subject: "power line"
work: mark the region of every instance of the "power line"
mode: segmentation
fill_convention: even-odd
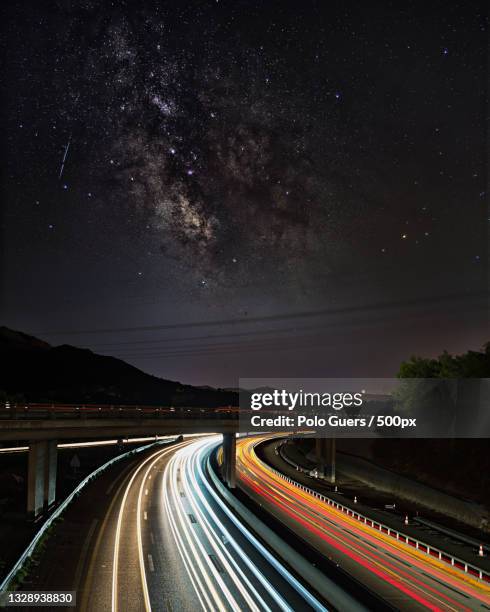
[[[230,319],[225,319],[206,321],[198,321],[183,323],[174,323],[143,326],[120,327],[76,330],[61,330],[34,332],[38,335],[46,336],[69,335],[75,335],[137,332],[184,329],[231,325],[247,325],[255,323],[262,323],[339,315],[383,311],[414,306],[424,306],[435,305],[452,301],[459,301],[488,298],[490,293],[484,292],[447,294],[443,296],[433,296],[408,300],[402,300],[390,302],[380,302],[366,305],[342,307],[315,311],[309,311],[261,316]]]

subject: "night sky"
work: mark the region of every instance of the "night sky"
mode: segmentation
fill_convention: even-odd
[[[2,92],[2,322],[55,344],[68,343],[121,357],[151,373],[189,383],[236,386],[239,376],[392,376],[409,355],[478,349],[489,338],[487,311],[489,213],[487,203],[486,130],[488,20],[481,2],[337,2],[321,0],[79,1],[23,1],[3,7],[5,69]]]

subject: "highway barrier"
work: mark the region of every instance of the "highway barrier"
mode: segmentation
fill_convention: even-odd
[[[337,610],[348,610],[354,612],[367,612],[366,608],[353,597],[344,591],[332,580],[310,563],[285,542],[271,529],[266,525],[229,491],[212,468],[210,460],[208,456],[207,470],[215,487],[221,496],[243,522],[263,541],[267,543],[267,547],[271,550],[300,576],[318,593]]]
[[[355,510],[336,501],[294,480],[267,464],[267,467],[279,477],[294,486],[295,486],[322,501],[326,504],[344,513],[348,516],[359,521],[365,525],[396,539],[396,540],[413,547],[420,552],[437,559],[448,564],[454,568],[463,572],[483,582],[490,583],[490,573],[468,562],[426,543],[375,520],[364,515]],[[296,465],[289,459],[286,460],[281,452],[281,457],[290,465],[299,471],[307,473],[307,470]]]
[[[43,524],[30,543],[21,555],[18,560],[4,579],[0,584],[0,591],[7,590],[9,585],[34,552],[37,545],[57,518],[61,515],[70,503],[90,481],[109,467],[125,458],[143,451],[157,445],[169,444],[168,440],[166,440],[139,447],[117,456],[107,462],[95,470],[82,480],[63,502],[58,506]]]

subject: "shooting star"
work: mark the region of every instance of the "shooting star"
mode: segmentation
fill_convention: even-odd
[[[64,151],[64,155],[63,156],[59,174],[59,180],[61,179],[64,169],[64,167],[67,156],[71,142],[72,136],[72,134],[70,134],[67,144]]]

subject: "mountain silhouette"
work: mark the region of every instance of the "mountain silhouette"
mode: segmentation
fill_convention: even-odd
[[[5,398],[14,401],[70,403],[99,403],[115,405],[122,404],[126,405],[195,406],[205,407],[238,405],[238,395],[234,392],[206,387],[195,387],[150,375],[117,358],[97,354],[89,350],[67,345],[53,346],[37,338],[6,327],[0,327],[0,355],[3,365],[0,371],[0,388]]]

